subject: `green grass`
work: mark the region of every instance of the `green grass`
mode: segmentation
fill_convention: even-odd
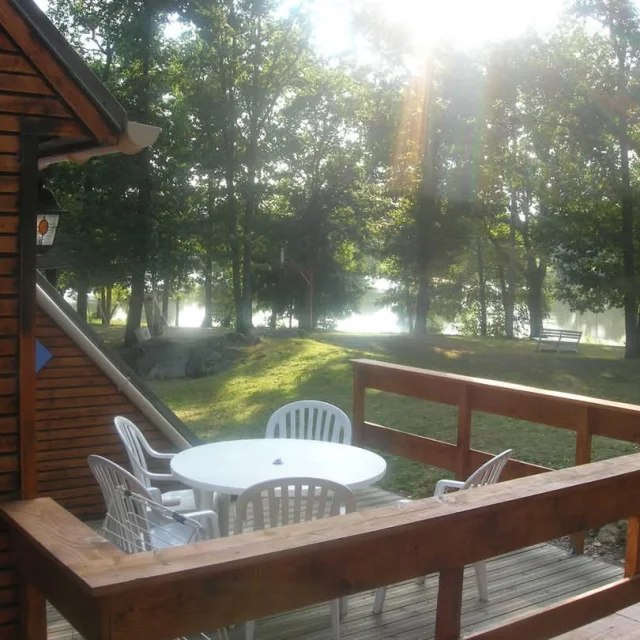
[[[368,357],[432,369],[635,403],[640,403],[640,370],[636,362],[623,360],[621,348],[585,345],[579,354],[536,353],[531,342],[435,336],[420,340],[405,336],[370,336],[327,333],[314,335],[313,339],[287,339],[265,338],[261,344],[247,350],[246,359],[225,373],[199,379],[153,382],[156,392],[197,435],[206,440],[258,437],[262,435],[269,415],[282,404],[298,399],[320,399],[338,405],[350,415],[352,399],[352,375],[348,359],[356,357]],[[575,436],[572,432],[491,415],[475,414],[473,424],[473,447],[494,452],[510,447],[518,459],[553,467],[570,466],[574,461]],[[378,392],[368,392],[366,409],[367,419],[392,427],[449,441],[455,441],[456,408]],[[447,474],[400,458],[388,456],[389,470],[382,484],[389,489],[415,497],[429,495],[437,479]],[[594,458],[603,458],[634,452],[634,445],[602,438],[594,438]]]

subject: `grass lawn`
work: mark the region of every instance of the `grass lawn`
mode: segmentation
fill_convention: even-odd
[[[279,406],[297,399],[320,399],[337,405],[351,414],[352,373],[348,360],[355,357],[367,357],[415,366],[640,404],[640,368],[638,362],[624,360],[619,347],[584,345],[579,353],[536,353],[532,342],[441,336],[418,339],[407,336],[374,336],[328,333],[308,338],[265,338],[262,343],[247,350],[247,358],[226,372],[207,378],[153,382],[155,391],[197,435],[206,440],[258,437],[262,435],[269,415]],[[473,447],[493,452],[512,447],[516,458],[553,467],[570,466],[574,459],[575,437],[572,432],[484,414],[474,414]],[[368,392],[366,418],[391,427],[455,442],[457,408],[378,392]],[[430,495],[435,481],[445,473],[400,458],[388,457],[389,469],[382,486],[415,497]],[[594,441],[594,459],[634,452],[634,445],[597,437]]]

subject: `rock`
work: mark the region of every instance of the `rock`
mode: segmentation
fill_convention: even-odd
[[[233,347],[225,347],[221,355],[221,360],[228,363],[238,360],[242,356],[242,352],[240,349]]]
[[[259,343],[259,336],[248,338],[240,334],[220,334],[199,339],[153,338],[121,352],[123,358],[135,372],[146,378],[156,379],[190,377],[200,377],[221,371],[242,357],[244,351],[238,347]]]
[[[144,377],[156,379],[183,377],[185,373],[185,369],[189,356],[189,345],[173,340],[158,338],[152,338],[136,345],[122,352],[122,356],[135,372]]]
[[[620,530],[616,524],[607,524],[599,529],[597,536],[597,540],[603,545],[612,546],[617,544],[620,536]]]

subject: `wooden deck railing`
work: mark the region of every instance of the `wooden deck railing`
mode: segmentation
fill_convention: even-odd
[[[87,640],[164,640],[309,605],[433,572],[440,573],[435,640],[459,639],[463,566],[580,530],[623,519],[631,519],[625,577],[611,585],[552,606],[492,630],[471,634],[473,640],[492,640],[517,637],[521,640],[545,639],[586,624],[640,600],[640,568],[637,532],[640,510],[640,453],[501,483],[478,490],[359,512],[343,516],[154,552],[124,555],[49,498],[5,504],[1,513],[10,530],[10,547],[17,569],[28,588],[47,598]]]
[[[525,386],[432,371],[371,360],[361,359],[352,361],[354,373],[353,384],[353,414],[354,444],[379,450],[453,472],[458,479],[463,479],[493,455],[471,448],[473,411],[518,419],[575,432],[575,465],[582,465],[591,462],[593,436],[597,435],[634,443],[640,443],[640,406],[533,388]],[[457,438],[454,444],[378,425],[365,419],[365,398],[367,388],[454,406],[458,408]],[[503,478],[512,479],[549,471],[547,467],[511,459],[503,472]],[[573,536],[573,545],[576,553],[583,553],[584,535],[576,532]],[[509,448],[510,443],[505,440],[504,449]]]

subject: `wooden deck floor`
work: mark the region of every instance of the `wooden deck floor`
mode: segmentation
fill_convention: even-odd
[[[621,568],[584,556],[569,556],[562,550],[549,544],[543,544],[493,559],[488,562],[488,571],[490,603],[482,603],[478,600],[473,571],[470,567],[465,573],[462,622],[464,633],[490,627],[509,619],[611,582],[622,577]],[[372,615],[373,593],[368,592],[349,597],[349,610],[342,623],[341,634],[343,639],[385,640],[391,638],[402,640],[433,639],[437,589],[437,575],[428,576],[425,585],[417,585],[412,581],[393,586],[388,591],[384,612],[379,615]],[[256,640],[328,640],[331,636],[328,604],[312,607],[259,620],[256,631]],[[358,493],[358,508],[362,509],[396,503],[402,498],[376,488],[369,488]],[[58,613],[49,607],[49,640],[78,640],[81,638]],[[243,626],[239,625],[230,634],[231,640],[244,639]],[[640,622],[636,622],[638,632],[636,637],[640,637]]]

